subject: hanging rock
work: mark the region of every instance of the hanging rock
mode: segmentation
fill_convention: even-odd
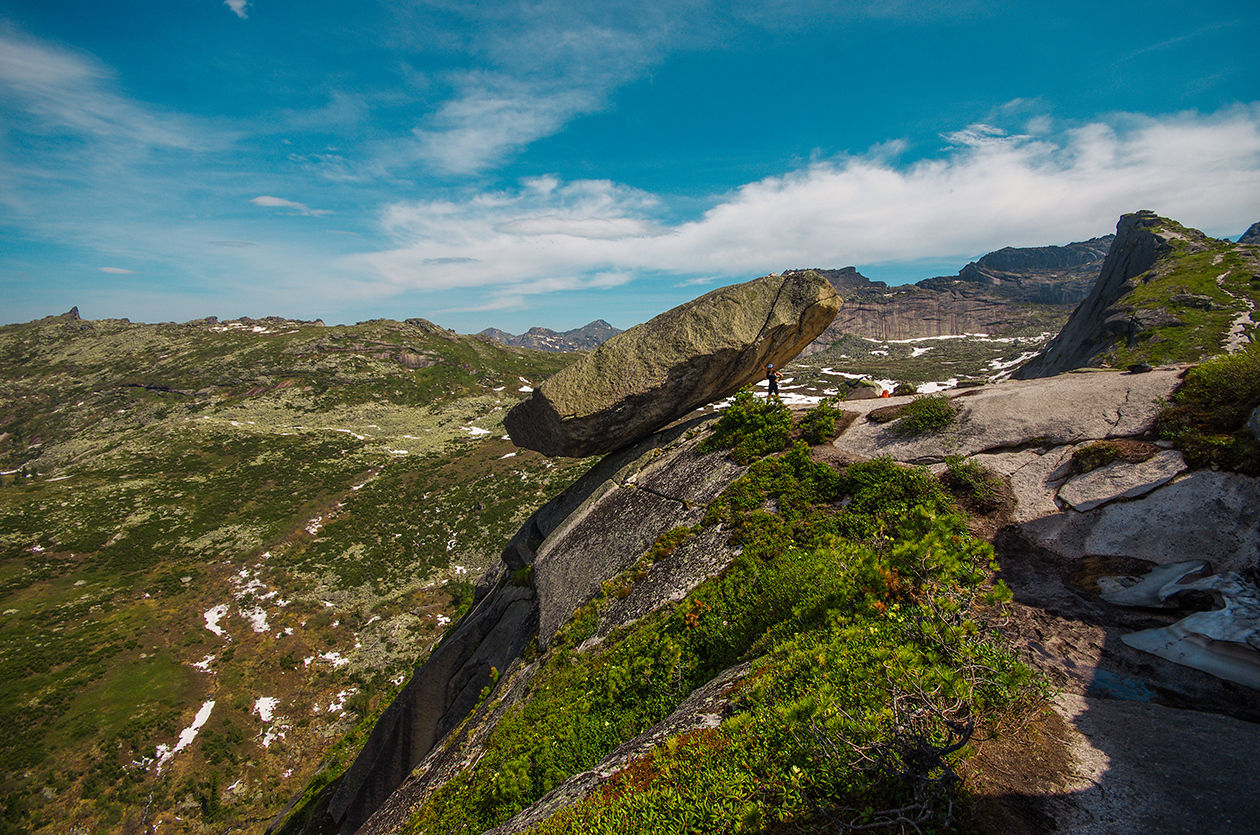
[[[714,291],[620,334],[544,382],[506,415],[504,423],[514,444],[550,455],[579,457],[607,453],[633,443],[696,408],[728,396],[765,376],[764,364],[780,366],[792,359],[830,324],[842,304],[833,286],[817,273],[809,271],[782,276],[769,276]]]

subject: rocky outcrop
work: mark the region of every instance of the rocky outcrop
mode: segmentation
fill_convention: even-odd
[[[1178,385],[1181,368],[1166,368],[1143,374],[1091,371],[1034,383],[1015,381],[963,390],[949,400],[957,410],[956,420],[943,431],[920,436],[901,434],[897,423],[885,424],[864,420],[856,421],[842,437],[844,449],[868,458],[885,454],[903,462],[926,464],[944,461],[948,455],[970,455],[1000,449],[1017,449],[1035,439],[1039,445],[1052,448],[1091,440],[1139,435],[1151,426],[1163,403]],[[878,404],[898,405],[909,398],[878,400]],[[863,412],[872,407],[855,404]]]
[[[467,757],[473,757],[498,716],[521,699],[536,668],[521,657],[535,637],[542,648],[574,611],[600,592],[602,583],[631,567],[659,536],[676,526],[698,523],[709,501],[747,469],[728,460],[723,452],[701,453],[697,450],[711,416],[676,425],[609,456],[528,519],[505,552],[504,565],[486,579],[491,588],[414,675],[380,719],[322,815],[324,830],[343,834],[388,832],[404,818],[408,804],[459,772]],[[714,531],[652,565],[631,594],[603,613],[598,636],[681,598],[727,566],[736,553]],[[532,565],[532,582],[513,586],[507,568]],[[457,739],[437,744],[472,714],[477,716]],[[483,689],[496,689],[496,705],[483,705]]]
[[[1156,455],[1148,461],[1135,464],[1117,462],[1078,476],[1065,483],[1058,491],[1059,500],[1075,510],[1083,512],[1122,498],[1135,498],[1146,494],[1170,481],[1187,468],[1181,452],[1169,450]]]
[[[1260,479],[1212,471],[1187,472],[1177,451],[1075,475],[1072,452],[1104,438],[1144,436],[1147,449],[1158,408],[1178,383],[1178,369],[1158,368],[1142,375],[1097,370],[1041,380],[998,383],[964,391],[951,399],[958,412],[952,428],[915,438],[898,433],[897,424],[858,420],[829,446],[815,452],[846,462],[886,454],[901,462],[940,465],[951,455],[967,455],[1003,476],[1015,498],[996,541],[1003,577],[1016,597],[996,624],[1061,693],[1052,706],[1065,725],[1053,742],[1069,760],[1073,779],[1044,806],[1046,830],[1136,833],[1160,820],[1196,821],[1202,831],[1247,832],[1232,821],[1236,804],[1204,805],[1200,793],[1215,784],[1245,787],[1229,776],[1247,768],[1260,716],[1260,695],[1246,677],[1229,676],[1231,653],[1252,652],[1256,630],[1233,617],[1259,600],[1245,584],[1260,551]],[[699,452],[711,416],[675,425],[610,455],[526,522],[505,555],[505,562],[533,568],[533,586],[509,583],[506,567],[491,579],[492,588],[388,708],[330,805],[325,832],[383,835],[403,829],[417,805],[479,760],[497,721],[527,699],[540,662],[521,648],[535,636],[543,649],[574,612],[633,565],[655,539],[676,525],[694,523],[718,493],[746,470],[719,454]],[[717,725],[730,710],[729,699],[750,668],[736,664],[692,692],[669,717],[607,754],[588,771],[573,775],[492,834],[522,832],[580,800],[670,737]],[[622,597],[604,601],[592,636],[569,653],[596,653],[615,630],[681,598],[737,557],[720,525],[696,533],[683,547],[649,565]],[[1233,602],[1222,609],[1194,614],[1163,605],[1180,591],[1213,593]],[[1220,754],[1216,777],[1172,751],[1209,750]],[[906,401],[905,397],[845,404],[860,413]],[[1201,559],[1187,570],[1187,559],[1210,553],[1217,575]]]
[[[764,376],[764,364],[782,365],[793,358],[830,324],[841,304],[833,287],[817,273],[800,273],[789,276],[770,276],[716,290],[616,336],[585,357],[545,381],[507,415],[503,422],[515,444],[551,455],[579,457],[610,452],[642,438],[696,408],[732,394]]]
[[[327,807],[327,817],[341,833],[354,833],[410,774],[412,768],[477,705],[482,689],[494,684],[498,674],[522,654],[538,622],[533,590],[504,585],[482,600],[418,670],[374,726],[373,731]]]
[[[1250,312],[1255,307],[1253,276],[1260,273],[1260,261],[1252,248],[1214,239],[1146,210],[1122,216],[1113,242],[1095,286],[1044,351],[1021,367],[1014,375],[1019,380],[1050,376],[1075,368],[1147,361],[1194,361],[1227,350],[1236,350],[1248,342],[1244,327],[1231,328],[1233,320],[1251,325]]]
[[[1239,239],[1238,243],[1252,245],[1260,245],[1260,221],[1250,227]]]
[[[1049,376],[1086,365],[1122,337],[1129,337],[1133,309],[1117,303],[1138,285],[1133,280],[1154,266],[1158,256],[1171,250],[1170,237],[1161,233],[1161,219],[1152,212],[1142,211],[1122,216],[1117,227],[1117,233],[1095,285],[1090,294],[1073,313],[1068,322],[1043,353],[1022,367],[1015,376],[1021,380]]]

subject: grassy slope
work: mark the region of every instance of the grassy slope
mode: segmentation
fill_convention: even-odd
[[[404,670],[425,653],[468,592],[466,582],[496,558],[502,543],[527,514],[579,474],[584,462],[553,462],[502,441],[501,415],[525,380],[539,381],[570,358],[502,347],[425,326],[383,321],[333,329],[292,323],[145,325],[51,319],[0,328],[0,610],[0,796],[0,831],[103,831],[161,819],[165,832],[256,828],[304,783],[335,740],[392,694]],[[196,741],[158,770],[152,760],[211,699],[215,704]],[[208,630],[204,613],[221,605],[223,638]],[[261,720],[257,698],[277,699],[271,722]]]
[[[1120,303],[1141,310],[1167,309],[1185,324],[1155,327],[1141,334],[1134,345],[1117,344],[1104,358],[1107,364],[1118,367],[1142,361],[1158,364],[1181,362],[1197,362],[1222,353],[1233,320],[1260,302],[1260,262],[1254,249],[1209,238],[1174,221],[1160,218],[1160,231],[1172,238],[1173,251],[1137,280],[1138,284]],[[1212,302],[1211,310],[1171,301],[1177,294],[1208,296]],[[1250,324],[1246,330],[1250,339],[1256,339],[1256,327]]]
[[[972,719],[984,726],[1022,693],[1027,673],[995,642],[977,631],[969,613],[993,556],[989,546],[970,537],[949,496],[930,474],[877,460],[839,473],[830,465],[813,463],[803,443],[781,456],[759,462],[712,505],[704,525],[723,524],[744,551],[722,575],[701,585],[682,601],[612,635],[595,650],[577,651],[595,624],[600,599],[579,610],[545,655],[526,702],[510,710],[493,730],[484,755],[418,807],[406,831],[412,833],[479,832],[504,821],[574,773],[590,768],[611,749],[665,717],[694,688],[737,661],[754,661],[755,671],[738,689],[734,714],[718,727],[668,739],[578,805],[539,826],[539,832],[567,833],[815,831],[831,813],[849,822],[873,822],[881,809],[912,805],[909,815],[941,820],[949,799],[931,787],[950,769],[957,755],[940,755],[951,732]],[[907,781],[861,769],[860,755],[839,740],[847,738],[871,756],[890,755],[890,765],[919,773]],[[750,425],[725,437],[756,432],[764,407],[727,412]],[[677,528],[644,557],[649,561],[694,532]],[[643,573],[640,569],[604,585],[614,597]]]

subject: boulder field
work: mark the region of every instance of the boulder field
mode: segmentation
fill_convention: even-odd
[[[1107,833],[1185,832],[1250,833],[1260,815],[1260,799],[1249,785],[1260,740],[1260,691],[1248,677],[1256,667],[1255,573],[1260,539],[1260,480],[1235,474],[1188,470],[1179,453],[1156,444],[1152,429],[1157,412],[1179,383],[1181,368],[1161,368],[1146,374],[1094,371],[966,389],[949,399],[957,418],[940,432],[909,438],[892,422],[865,419],[873,410],[909,401],[905,397],[845,404],[860,415],[833,443],[813,448],[814,459],[843,464],[878,455],[943,472],[948,456],[966,456],[1001,476],[1006,503],[976,522],[977,532],[994,542],[1004,579],[1015,593],[1005,618],[989,626],[1005,634],[1055,691],[1047,709],[1017,736],[981,743],[971,777],[1001,831]],[[746,470],[719,452],[700,452],[714,418],[704,416],[671,426],[609,456],[528,520],[506,550],[503,565],[481,578],[474,607],[389,706],[335,794],[306,832],[376,835],[401,831],[418,805],[477,761],[498,719],[530,696],[530,682],[541,667],[536,652],[606,581],[628,570],[661,533],[699,520],[709,502]],[[492,833],[522,832],[602,786],[614,774],[670,736],[716,725],[731,712],[727,696],[750,670],[737,664],[693,692],[667,719],[619,747],[589,771],[573,776]],[[651,565],[629,590],[600,609],[594,633],[575,652],[597,652],[605,635],[675,601],[726,567],[737,553],[716,526]],[[1073,453],[1108,438],[1135,454],[1079,474]],[[1181,601],[1180,591],[1212,592],[1225,606]]]
[[[807,271],[785,275],[773,275],[716,290],[615,336],[572,365],[549,378],[509,412],[504,422],[514,444],[550,455],[580,457],[608,453],[639,440],[698,407],[719,400],[765,376],[765,364],[782,365],[795,357],[832,322],[841,305],[834,287],[817,272]]]

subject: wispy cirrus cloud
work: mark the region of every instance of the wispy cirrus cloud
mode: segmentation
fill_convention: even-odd
[[[123,268],[113,267],[101,267],[97,269],[103,273],[114,275],[130,275],[135,274],[135,271]]]
[[[1010,134],[992,126],[972,125],[949,134],[941,153],[908,165],[899,163],[895,141],[864,155],[829,160],[748,184],[720,198],[698,219],[669,225],[659,219],[664,202],[653,195],[607,181],[559,182],[552,177],[526,181],[518,190],[476,193],[464,200],[395,203],[382,214],[382,225],[398,244],[392,249],[350,259],[356,267],[371,269],[389,287],[433,292],[459,288],[480,288],[497,301],[576,287],[599,286],[593,277],[669,273],[686,280],[701,276],[745,277],[794,266],[875,265],[943,257],[967,258],[1005,245],[1040,245],[1088,238],[1113,228],[1119,214],[1147,207],[1219,234],[1242,231],[1260,212],[1260,104],[1208,114],[1186,113],[1157,118],[1124,114],[1050,134]]]
[[[45,139],[69,134],[90,137],[101,142],[122,142],[153,148],[195,149],[213,143],[202,126],[196,126],[183,118],[157,115],[113,91],[113,72],[89,56],[0,30],[0,97],[14,114],[22,113],[27,119],[10,123],[9,128],[32,138]]]
[[[602,91],[553,83],[537,84],[484,73],[476,73],[458,82],[459,94],[444,103],[418,127],[412,131],[415,140],[414,153],[417,159],[443,172],[454,174],[475,173],[498,163],[536,140],[557,133],[572,117],[598,109]]]
[[[258,206],[268,208],[279,208],[290,209],[304,216],[321,216],[333,214],[333,210],[313,209],[305,204],[273,196],[263,195],[251,199],[250,202]]]

